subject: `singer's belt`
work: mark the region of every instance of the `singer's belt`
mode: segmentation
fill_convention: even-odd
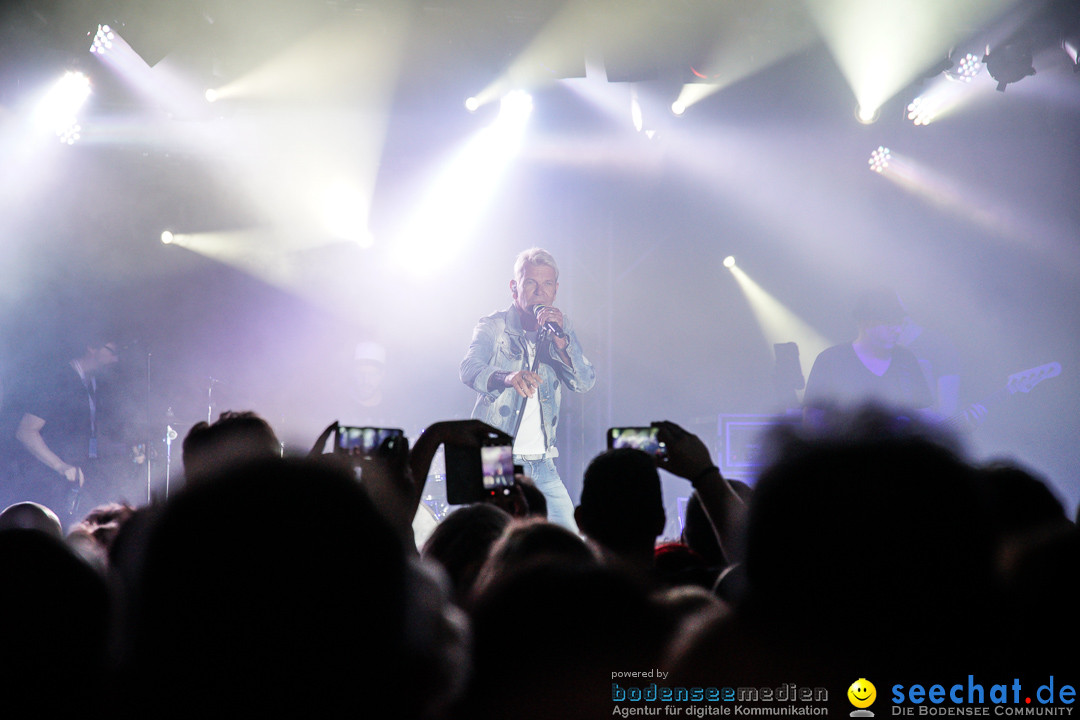
[[[528,461],[539,461],[543,460],[547,458],[547,454],[529,455],[516,455],[513,457],[520,459]]]

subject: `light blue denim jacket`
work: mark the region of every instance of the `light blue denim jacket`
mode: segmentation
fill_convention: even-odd
[[[467,353],[460,366],[460,379],[479,394],[471,416],[508,433],[514,432],[526,400],[511,387],[488,390],[488,381],[495,372],[514,372],[526,368],[526,335],[515,307],[511,306],[508,310],[494,313],[481,319],[476,326]],[[540,363],[537,371],[542,379],[539,394],[543,430],[548,455],[553,458],[558,454],[555,444],[562,385],[574,392],[587,392],[595,383],[594,367],[585,356],[568,319],[564,314],[563,327],[569,340],[566,351],[571,361],[569,365],[564,363],[551,342],[540,343]]]

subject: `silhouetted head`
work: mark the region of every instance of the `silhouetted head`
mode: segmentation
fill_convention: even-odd
[[[0,596],[0,617],[5,619],[0,635],[0,652],[4,687],[46,708],[67,714],[81,708],[91,693],[99,692],[106,677],[109,615],[109,597],[104,579],[53,534],[35,529],[7,529],[0,532],[0,576],[3,586]]]
[[[460,601],[467,597],[483,564],[486,560],[492,546],[510,523],[512,518],[508,513],[488,503],[475,503],[461,508],[450,514],[438,525],[424,544],[421,554],[425,559],[434,559],[445,569],[453,585],[455,597]]]
[[[580,504],[575,513],[577,523],[586,536],[615,553],[651,552],[656,538],[663,530],[666,520],[663,504],[659,475],[652,457],[644,451],[628,448],[620,448],[606,451],[594,458],[585,471]]]
[[[806,437],[785,429],[775,436],[767,454],[772,460],[755,487],[747,539],[746,568],[749,586],[745,604],[765,626],[812,645],[825,639],[839,652],[882,653],[891,658],[898,656],[897,647],[916,647],[950,637],[950,651],[975,652],[975,637],[987,637],[977,619],[994,609],[988,534],[969,466],[917,425],[897,423],[892,412],[869,410],[848,417],[848,424],[822,436]]]
[[[1017,553],[1015,567],[1006,579],[1012,630],[1010,658],[1030,672],[1054,673],[1056,668],[1075,662],[1076,647],[1080,641],[1080,627],[1076,620],[1076,609],[1080,601],[1075,569],[1080,566],[1080,530],[1070,523],[1062,526],[1053,526],[1044,534],[1029,538],[1022,551]]]
[[[530,517],[545,519],[547,518],[547,503],[546,498],[530,479],[518,483],[525,498],[527,503]]]
[[[281,445],[273,430],[265,420],[252,411],[225,411],[214,424],[201,422],[194,424],[184,439],[182,447],[182,458],[187,482],[198,482],[217,475],[230,468],[248,461],[279,456],[281,452]]]
[[[168,701],[192,709],[207,703],[230,709],[275,708],[365,706],[375,694],[398,692],[404,675],[401,652],[410,602],[404,549],[398,537],[348,470],[317,462],[271,459],[241,466],[212,482],[190,485],[170,500],[149,530],[140,586],[136,594],[130,672],[134,690],[158,685],[152,678],[167,678],[176,689]],[[144,701],[157,701],[157,691],[143,696]],[[410,698],[423,693],[418,685]]]
[[[38,530],[59,539],[63,538],[62,526],[56,513],[47,507],[38,503],[26,501],[13,504],[4,509],[0,514],[0,530],[19,529]]]
[[[571,565],[550,562],[526,565],[501,577],[481,594],[473,608],[474,648],[474,672],[469,704],[461,717],[480,718],[587,718],[611,715],[611,703],[607,692],[613,668],[653,668],[671,629],[669,617],[652,601],[644,588],[616,569],[595,564]],[[630,680],[643,686],[649,682]]]
[[[1042,528],[1064,528],[1069,522],[1062,505],[1044,481],[1020,466],[1010,462],[998,461],[979,468],[977,472],[980,490],[986,501],[993,530],[1002,538],[1013,535],[1037,532]]]
[[[592,551],[578,535],[562,526],[538,518],[512,522],[493,545],[475,583],[475,591],[479,593],[514,569],[529,564],[552,563],[564,566],[579,564],[596,564],[598,560]]]

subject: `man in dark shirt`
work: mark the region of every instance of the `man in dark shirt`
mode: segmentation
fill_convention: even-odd
[[[826,408],[833,406],[847,406],[871,402],[912,410],[925,410],[933,405],[934,399],[917,359],[912,352],[898,344],[906,314],[895,293],[885,288],[864,292],[858,299],[853,314],[858,327],[858,335],[853,342],[830,347],[820,353],[815,361],[807,382],[804,397],[804,416],[809,424],[820,424]]]
[[[24,398],[15,437],[32,458],[23,489],[26,498],[43,503],[62,516],[72,512],[80,489],[86,486],[99,455],[98,446],[101,409],[98,405],[98,373],[119,360],[119,348],[115,341],[88,344],[81,355],[59,368]]]

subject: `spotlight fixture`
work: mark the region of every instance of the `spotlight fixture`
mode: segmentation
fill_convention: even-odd
[[[727,256],[723,261],[723,267],[730,269],[734,267],[736,263],[734,256]]]
[[[907,118],[912,121],[917,126],[929,124],[933,118],[932,112],[928,106],[930,104],[921,96],[914,99],[907,107]]]
[[[166,230],[161,233],[160,239],[162,244],[168,245],[173,243],[175,238],[173,232]]]
[[[465,108],[471,113],[476,111],[480,107],[480,102],[478,98],[474,97],[468,97],[464,102]]]
[[[83,73],[69,71],[56,82],[39,104],[35,114],[36,120],[40,127],[51,130],[64,142],[70,144],[74,142],[79,131],[76,114],[91,93],[90,81]]]
[[[879,146],[871,155],[868,163],[871,170],[878,173],[882,173],[889,165],[891,157],[891,151],[887,148],[883,146]]]
[[[77,124],[74,124],[66,128],[57,132],[57,136],[60,142],[68,145],[72,145],[80,139],[81,135],[81,126]]]
[[[104,54],[113,47],[113,41],[115,38],[115,34],[109,25],[99,25],[90,48],[90,53],[100,54]]]
[[[210,88],[205,91],[204,96],[207,102],[212,103],[216,102],[219,98],[219,94],[218,89]]]
[[[946,76],[951,79],[962,82],[969,83],[979,74],[982,68],[982,61],[978,56],[972,53],[968,52],[959,60],[955,67],[946,72]]]
[[[873,124],[880,117],[879,109],[873,109],[865,108],[860,105],[860,106],[856,108],[855,115],[856,119],[862,124]]]
[[[678,116],[682,116],[685,112],[687,108],[683,102],[676,100],[671,105],[671,110],[674,115]]]
[[[996,88],[998,92],[1003,92],[1009,83],[1014,83],[1036,72],[1032,65],[1033,55],[1030,42],[1018,41],[1013,40],[990,51],[989,47],[983,59],[989,73],[998,83]]]

